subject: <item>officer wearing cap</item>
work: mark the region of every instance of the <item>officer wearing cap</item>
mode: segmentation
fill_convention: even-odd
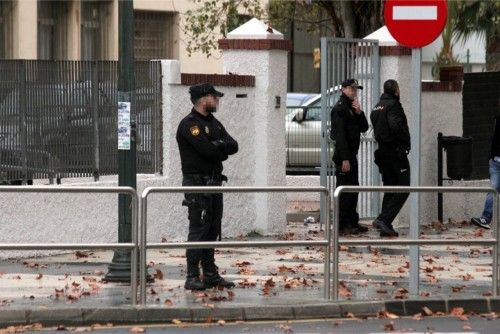
[[[331,137],[335,142],[335,148],[333,158],[335,166],[336,186],[349,185],[359,185],[357,156],[360,144],[360,134],[368,130],[368,122],[357,98],[357,93],[358,89],[363,89],[355,79],[348,79],[341,83],[342,94],[331,112],[331,118],[332,126]],[[367,227],[359,224],[359,215],[357,212],[358,193],[346,193],[341,195],[339,203],[339,232],[345,234],[354,234],[368,231]]]
[[[209,83],[195,85],[190,87],[189,91],[193,107],[190,113],[182,119],[178,127],[176,137],[179,148],[183,177],[182,186],[221,186],[223,181],[227,181],[226,177],[222,175],[223,167],[222,162],[238,151],[238,144],[228,133],[224,127],[213,115],[217,110],[219,98],[225,95],[218,91]],[[204,194],[186,193],[183,205],[188,207],[189,230],[188,241],[215,241],[221,233],[220,229],[223,210],[223,197],[221,193],[213,194]],[[214,248],[207,249],[190,249],[186,250],[187,266],[187,276],[185,284],[185,289],[196,290],[202,290],[218,286],[229,288],[234,287],[234,283],[226,280],[218,274],[218,268],[215,264]],[[200,279],[200,264],[202,268],[204,280]]]
[[[384,92],[381,96],[379,102],[372,111],[370,116],[374,131],[375,138],[378,144],[378,148],[375,152],[375,161],[382,175],[383,184],[386,186],[406,186],[410,185],[410,168],[407,156],[410,150],[410,135],[407,120],[402,106],[400,102],[400,92],[398,82],[391,79],[384,83]],[[373,223],[374,227],[380,230],[380,236],[385,237],[397,237],[398,233],[393,228],[392,223],[395,218],[404,204],[409,195],[408,193],[385,193],[383,199],[381,212],[377,218]]]

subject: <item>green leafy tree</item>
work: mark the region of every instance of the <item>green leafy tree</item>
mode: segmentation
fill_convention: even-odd
[[[384,0],[353,0],[349,1],[339,0],[270,0],[268,8],[263,8],[261,0],[212,0],[208,1],[198,0],[191,0],[198,4],[197,8],[185,12],[182,28],[187,38],[186,43],[186,49],[189,54],[200,51],[208,56],[217,48],[217,37],[225,35],[251,17],[256,17],[266,21],[279,30],[284,31],[292,21],[306,27],[307,31],[326,31],[328,35],[336,37],[363,37],[377,29],[383,25],[383,10]]]
[[[432,71],[435,78],[439,78],[439,68],[443,66],[451,65],[455,65],[460,63],[454,54],[453,50],[454,44],[454,38],[455,36],[454,31],[457,23],[458,9],[458,1],[448,1],[448,10],[447,21],[442,33],[441,36],[443,44],[439,52],[435,55],[434,60],[434,65]]]
[[[195,9],[186,11],[182,28],[186,36],[186,49],[189,55],[195,52],[201,51],[209,57],[214,49],[217,49],[217,40],[222,34],[225,38],[226,34],[241,24],[244,18],[253,17],[261,18],[265,12],[259,0],[212,0],[208,1],[204,0],[190,0],[199,5]]]
[[[464,41],[470,37],[474,33],[478,33],[486,42],[486,69],[489,71],[500,71],[500,0],[459,0],[457,3],[457,20],[454,29],[454,31],[459,40]]]

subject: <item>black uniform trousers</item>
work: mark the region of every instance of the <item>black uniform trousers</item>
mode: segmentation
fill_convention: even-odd
[[[344,193],[340,195],[339,204],[339,228],[343,229],[359,222],[359,214],[357,213],[358,193]],[[358,163],[356,159],[352,159],[350,162],[350,171],[343,173],[341,166],[335,166],[336,187],[352,185],[357,186],[359,185],[358,170]]]
[[[376,154],[376,162],[382,175],[382,179],[384,186],[410,186],[410,167],[408,159],[406,155],[397,157],[393,155],[385,156],[379,152],[378,153],[383,156],[377,159],[377,151]],[[384,193],[381,212],[377,219],[389,224],[391,224],[403,206],[409,195],[409,193]]]
[[[199,193],[186,193],[183,205],[188,207],[189,230],[188,237],[188,241],[216,241],[220,233],[220,229],[223,212],[223,197],[222,193],[209,194]],[[201,263],[204,273],[218,271],[215,264],[214,251],[213,247],[205,249],[186,249],[187,267],[187,277],[195,277],[199,275],[199,264]],[[222,183],[221,175],[217,176],[205,176],[197,174],[184,174],[182,186],[220,186]]]

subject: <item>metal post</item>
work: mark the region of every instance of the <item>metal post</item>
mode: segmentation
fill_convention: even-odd
[[[26,185],[28,177],[28,162],[27,153],[28,147],[27,122],[27,99],[28,95],[27,86],[27,60],[21,60],[21,76],[20,85],[21,83],[19,98],[20,107],[19,110],[19,130],[21,135],[22,161],[22,184]]]
[[[139,250],[140,259],[139,263],[140,263],[140,305],[146,305],[146,295],[147,269],[146,265],[147,257],[147,249],[146,245],[147,241],[147,194],[143,194],[141,197],[141,202],[140,207],[141,211],[140,220],[141,218],[140,231],[140,252]]]
[[[325,222],[325,238],[328,242],[328,244],[325,248],[325,252],[324,275],[324,298],[328,300],[331,298],[330,280],[331,260],[331,234],[330,219],[330,215],[331,197],[329,193],[325,195],[326,199],[326,215],[324,216]]]
[[[420,147],[421,125],[421,48],[412,48],[411,75],[411,113],[412,121],[410,126],[412,154],[411,155],[411,186],[420,186]],[[419,293],[419,246],[410,246],[409,252],[410,258],[409,291],[411,295],[417,296]],[[420,212],[420,193],[411,193],[410,212],[410,226],[409,237],[416,240],[419,236]]]
[[[442,139],[443,135],[440,131],[438,134],[438,147],[437,145],[438,153],[438,157],[437,162],[438,166],[437,173],[438,174],[437,179],[437,185],[439,186],[443,186],[443,158],[442,149],[443,151]],[[442,193],[438,193],[438,220],[442,222],[443,220],[443,195]]]
[[[92,111],[93,133],[93,149],[94,153],[93,166],[93,172],[94,180],[97,181],[99,180],[100,165],[100,159],[99,136],[99,118],[98,114],[99,88],[98,86],[99,82],[98,74],[97,61],[93,61],[91,64],[91,99]]]
[[[135,192],[133,197],[132,195],[132,210],[133,214],[132,221],[132,241],[135,246],[132,250],[131,263],[131,301],[134,306],[137,304],[137,283],[138,279],[137,278],[138,255],[138,235],[139,215],[138,208],[139,206],[138,197]]]
[[[331,243],[331,247],[333,254],[332,282],[333,287],[332,292],[332,299],[337,302],[338,298],[338,292],[339,270],[339,251],[338,232],[339,214],[339,210],[335,210],[333,224],[333,238]],[[334,207],[338,209],[340,195],[343,187],[341,186],[335,190],[334,197]]]
[[[327,104],[328,96],[327,94],[329,89],[327,79],[328,60],[327,39],[325,38],[321,38],[321,59],[320,57],[321,65],[321,113],[322,117],[321,124],[321,158],[320,181],[320,185],[328,188],[327,180],[328,164],[328,148],[327,117]],[[326,195],[323,193],[320,194],[320,217],[326,216]],[[320,218],[320,231],[322,228],[322,221]]]
[[[118,98],[118,102],[132,102],[134,91],[134,25],[133,4],[132,0],[123,0],[118,2],[119,26],[119,65]],[[119,177],[119,186],[129,186],[136,189],[136,144],[132,134],[136,131],[131,131],[130,145],[130,149],[120,149],[118,155]],[[128,251],[115,251],[114,256],[105,279],[109,281],[120,282],[130,282],[131,253]],[[131,201],[127,196],[119,195],[119,209],[118,236],[119,242],[130,242],[132,231],[131,222],[132,218],[131,211]],[[133,109],[130,113],[130,121],[132,125],[135,120]]]
[[[373,76],[372,80],[372,89],[371,93],[372,101],[372,108],[377,104],[380,93],[380,66],[379,47],[378,42],[373,42],[372,50],[373,54],[372,59]],[[380,211],[380,193],[376,193],[372,194],[371,209],[371,217],[377,217]],[[372,179],[373,185],[380,186],[380,173],[377,165],[376,165],[372,159]],[[373,157],[375,150],[377,146],[376,142],[372,142],[371,147],[371,157]],[[374,132],[372,135],[374,139]]]

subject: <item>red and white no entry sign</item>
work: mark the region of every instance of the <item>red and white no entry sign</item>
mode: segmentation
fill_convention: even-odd
[[[447,5],[446,0],[387,0],[384,9],[384,20],[387,27],[394,38],[401,44],[408,47],[419,48],[427,45],[433,42],[441,33],[446,23],[447,17]]]

